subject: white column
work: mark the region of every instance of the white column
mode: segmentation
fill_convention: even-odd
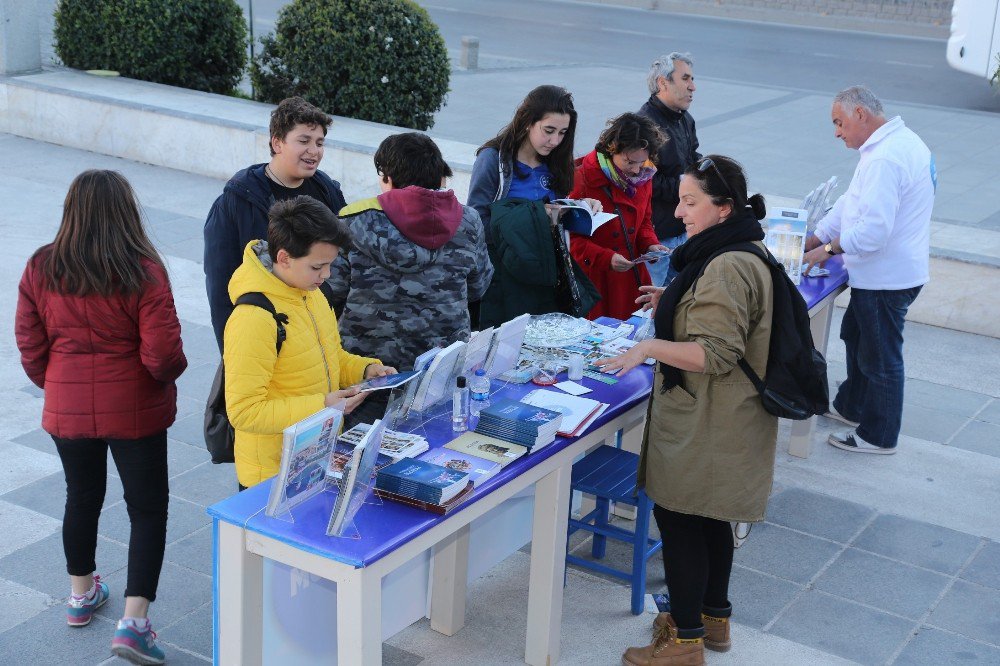
[[[0,76],[20,74],[39,71],[41,67],[41,57],[39,33],[39,17],[37,0],[0,0]]]

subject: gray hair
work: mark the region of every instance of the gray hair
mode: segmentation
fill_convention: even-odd
[[[875,117],[884,117],[884,112],[882,103],[878,98],[871,90],[864,86],[857,85],[844,89],[836,95],[834,102],[840,105],[843,110],[850,113],[855,108],[859,106]]]
[[[672,81],[672,75],[675,70],[675,61],[680,61],[685,63],[689,66],[693,67],[693,60],[690,53],[681,53],[676,51],[660,57],[652,62],[647,78],[647,84],[651,94],[655,94],[660,90],[657,81],[660,76]]]

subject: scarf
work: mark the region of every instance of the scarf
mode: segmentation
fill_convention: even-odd
[[[597,156],[598,163],[606,177],[629,197],[634,197],[637,187],[651,179],[656,172],[656,168],[648,161],[640,169],[639,174],[633,177],[627,175],[616,166],[611,158],[598,151]]]
[[[738,216],[730,218],[699,233],[674,250],[670,258],[672,267],[679,272],[663,292],[654,315],[656,339],[675,341],[673,328],[676,308],[683,295],[691,288],[704,269],[708,259],[719,250],[735,244],[762,240],[765,235],[762,227],[750,210],[746,209]],[[661,362],[660,371],[664,377],[661,392],[665,392],[680,383],[681,375],[677,368]]]

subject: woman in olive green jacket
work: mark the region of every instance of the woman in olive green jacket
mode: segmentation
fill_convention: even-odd
[[[679,274],[666,289],[651,291],[657,338],[643,341],[622,356],[603,362],[604,368],[626,373],[649,356],[660,362],[651,399],[638,475],[639,483],[655,503],[654,514],[663,538],[663,557],[672,610],[657,617],[655,638],[651,646],[627,649],[622,663],[638,666],[704,663],[703,647],[723,651],[730,648],[728,620],[733,610],[727,596],[734,546],[730,523],[763,521],[772,483],[778,419],[766,412],[754,386],[736,363],[742,358],[762,377],[766,367],[772,320],[772,284],[768,266],[748,252],[717,252],[737,243],[761,243],[765,235],[759,221],[765,213],[763,196],[747,197],[746,178],[738,162],[714,154],[691,166],[681,179],[676,217],[683,219],[689,240],[675,251],[670,261]]]

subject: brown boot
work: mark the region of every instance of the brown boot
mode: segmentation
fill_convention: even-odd
[[[715,617],[702,613],[702,620],[706,631],[704,639],[704,647],[719,652],[727,652],[731,647],[730,630],[729,617]]]
[[[724,652],[731,648],[729,617],[719,618],[702,613],[702,620],[705,627],[704,647],[713,651]],[[669,612],[660,612],[655,619],[653,627],[654,635],[668,626],[677,627]]]
[[[668,619],[667,624],[657,631],[651,644],[644,647],[631,647],[627,649],[622,658],[622,666],[701,666],[705,665],[703,638],[684,639],[678,638],[676,628],[673,624],[672,619]]]

